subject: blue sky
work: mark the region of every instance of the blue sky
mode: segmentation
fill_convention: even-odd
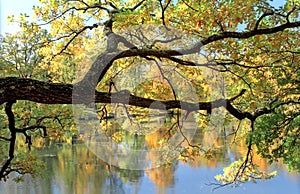
[[[33,5],[38,5],[38,0],[0,0],[0,34],[5,34],[3,33],[8,32],[13,33],[17,31],[17,26],[15,25],[10,24],[9,26],[7,23],[7,16],[12,14],[16,16],[17,16],[21,13],[27,13],[28,15],[32,15],[33,11],[32,10]]]

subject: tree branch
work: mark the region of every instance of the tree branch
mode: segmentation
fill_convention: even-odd
[[[0,136],[0,140],[9,141],[10,141],[10,138]]]
[[[273,11],[270,11],[266,12],[260,16],[260,17],[257,21],[255,25],[254,30],[257,30],[259,26],[260,23],[263,19],[264,18],[271,15],[274,15],[274,12]]]
[[[7,174],[6,171],[9,167],[14,157],[15,145],[16,139],[16,135],[15,120],[14,114],[12,111],[12,105],[17,101],[13,100],[8,100],[5,106],[5,111],[8,118],[9,123],[8,125],[10,132],[11,138],[10,136],[9,142],[9,146],[8,157],[4,164],[3,165],[0,171],[0,180],[4,178],[5,178],[6,174]]]
[[[160,105],[156,107],[153,103],[159,100],[156,100],[140,97],[133,95],[128,91],[120,91],[115,93],[99,92],[94,90],[92,95],[85,92],[85,88],[82,88],[83,91],[77,94],[73,94],[73,84],[67,84],[49,83],[31,79],[11,77],[6,78],[0,78],[0,104],[12,100],[27,100],[39,103],[50,104],[72,104],[76,103],[80,104],[97,103],[121,103],[145,108],[149,108],[162,109]],[[159,101],[163,104],[165,109],[172,109],[176,108],[183,109],[190,111],[204,110],[209,111],[213,108],[225,107],[232,115],[239,119],[252,118],[251,114],[246,112],[242,112],[234,107],[231,102],[244,93],[243,89],[237,96],[229,99],[219,99],[209,102],[202,102],[194,103],[177,100],[173,100]]]

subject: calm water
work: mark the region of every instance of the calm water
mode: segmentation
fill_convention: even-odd
[[[36,150],[42,159],[46,163],[46,167],[43,178],[33,179],[28,176],[23,183],[16,183],[9,181],[5,183],[0,183],[0,193],[11,194],[41,194],[77,194],[87,193],[92,194],[96,193],[111,194],[134,194],[139,193],[143,194],[152,193],[162,194],[167,193],[174,194],[191,193],[211,193],[213,187],[206,185],[214,181],[213,177],[217,174],[222,172],[223,167],[240,154],[224,149],[224,153],[219,156],[224,159],[212,160],[200,159],[196,161],[185,163],[178,161],[164,168],[158,168],[150,171],[132,170],[125,170],[119,169],[109,166],[99,159],[83,144],[70,145],[68,144],[54,144],[46,148]],[[266,167],[263,162],[260,166],[269,170],[276,169],[279,171],[279,175],[272,179],[267,181],[260,181],[257,183],[247,183],[236,188],[228,187],[215,190],[213,193],[219,194],[228,193],[232,194],[236,193],[251,194],[281,194],[283,193],[296,194],[300,193],[300,175],[286,172],[283,167],[276,166],[270,167]]]

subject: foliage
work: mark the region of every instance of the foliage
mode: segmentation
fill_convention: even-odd
[[[300,131],[299,126],[300,122],[299,118],[299,114],[297,111],[297,106],[291,107],[284,106],[276,110],[276,114],[267,115],[263,116],[258,120],[256,125],[259,130],[257,130],[252,134],[256,145],[258,148],[258,152],[262,154],[266,158],[267,158],[271,161],[269,162],[276,161],[281,157],[287,165],[290,171],[299,171],[299,166],[300,162],[299,160],[300,148],[299,139]]]
[[[21,152],[16,154],[16,158],[11,164],[11,170],[15,171],[19,174],[13,180],[17,182],[25,180],[23,179],[25,174],[32,174],[33,178],[38,177],[42,177],[43,175],[43,171],[45,167],[46,166],[42,163],[41,162],[38,157],[31,153]]]
[[[273,7],[269,1],[253,0],[246,1],[236,0],[229,1],[205,0],[201,1],[185,0],[174,1],[134,0],[126,1],[64,0],[40,1],[40,5],[34,6],[35,22],[29,22],[27,14],[21,14],[16,20],[14,16],[7,18],[11,22],[17,22],[20,26],[20,31],[15,34],[5,34],[0,37],[0,76],[4,78],[12,76],[21,78],[41,80],[43,85],[24,86],[16,99],[2,97],[15,90],[15,85],[8,88],[0,88],[1,108],[0,116],[1,162],[5,161],[6,151],[13,138],[9,138],[14,132],[23,134],[29,146],[29,137],[48,136],[59,141],[65,141],[77,132],[72,117],[72,112],[68,94],[62,94],[56,99],[68,99],[63,102],[53,100],[52,105],[36,103],[38,98],[45,98],[48,85],[53,86],[58,82],[67,87],[92,80],[97,76],[99,80],[89,85],[94,86],[99,95],[104,94],[96,104],[99,118],[104,120],[115,109],[102,100],[114,92],[130,90],[131,98],[135,97],[130,107],[124,105],[128,116],[148,113],[138,107],[149,108],[143,103],[150,99],[158,101],[172,111],[178,107],[173,104],[181,100],[195,103],[199,108],[186,111],[197,111],[196,118],[199,123],[199,128],[204,128],[209,132],[220,134],[223,128],[219,122],[225,116],[225,124],[240,123],[240,120],[249,120],[244,125],[233,124],[232,129],[224,128],[224,133],[234,135],[234,141],[241,140],[248,147],[249,154],[256,146],[259,154],[272,162],[282,159],[291,171],[300,171],[299,122],[299,91],[300,85],[299,52],[299,14],[300,4],[299,0],[287,0],[282,7]],[[275,174],[262,174],[250,160],[251,155],[247,154],[245,159],[236,161],[224,170],[224,175],[219,175],[215,178],[225,184],[271,177]],[[199,156],[202,150],[209,157],[215,157],[217,141],[213,141],[210,147],[201,147],[207,136],[196,140],[181,133],[185,143],[179,158],[185,161]],[[39,171],[26,166],[25,157],[32,157],[26,153],[20,161],[14,159],[10,165],[24,166],[25,172],[35,173]],[[159,141],[163,146],[174,133],[180,124],[178,120],[171,119],[168,137]],[[117,143],[125,139],[130,140],[129,135],[121,131],[117,130],[109,134]],[[14,104],[12,116],[3,109],[10,103]],[[104,67],[101,60],[112,56],[113,61]],[[101,122],[106,129],[115,124],[108,122]],[[138,75],[142,68],[148,70],[147,75]],[[146,121],[145,117],[139,116],[133,121]],[[195,89],[196,96],[189,96],[191,89]],[[147,33],[140,32],[144,24]],[[246,165],[240,174],[239,166]],[[41,96],[34,96],[39,88]],[[181,76],[183,79],[174,79],[174,75]],[[181,89],[175,91],[174,86]],[[47,128],[46,134],[42,129]],[[11,153],[8,158],[13,159]],[[155,25],[160,26],[153,30]]]
[[[12,35],[8,34],[1,38],[1,55],[0,60],[2,64],[1,67],[1,76],[15,76],[27,78],[34,77],[38,79],[47,80],[48,74],[47,76],[48,70],[46,65],[42,63],[43,57],[39,51],[43,46],[41,42],[41,38],[47,40],[47,32],[34,24],[30,24],[24,21],[21,26],[22,26],[22,31]]]
[[[244,169],[241,169],[241,165],[242,166],[244,162],[243,158],[232,163],[227,167],[224,168],[223,173],[224,174],[219,174],[215,176],[215,179],[223,183],[219,186],[222,186],[227,185],[233,183],[237,186],[238,185],[245,182],[250,181],[256,183],[256,181],[260,179],[265,180],[267,180],[274,177],[277,173],[277,171],[274,171],[269,173],[265,173],[260,170],[255,164],[251,164],[251,163],[246,164]],[[241,176],[237,176],[237,172],[242,174]],[[242,170],[244,172],[239,172]]]

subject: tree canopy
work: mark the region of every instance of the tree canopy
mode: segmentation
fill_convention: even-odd
[[[23,134],[29,150],[36,136],[50,136],[57,139],[72,135],[77,131],[72,114],[72,104],[89,106],[95,102],[100,118],[107,117],[112,108],[106,105],[112,102],[129,105],[137,110],[141,108],[172,110],[183,109],[188,117],[189,112],[197,112],[197,119],[203,126],[210,118],[212,111],[225,110],[225,120],[238,123],[233,130],[233,135],[238,136],[248,148],[244,158],[234,163],[225,170],[223,175],[215,176],[223,185],[246,181],[250,179],[271,177],[273,174],[266,175],[256,171],[251,158],[254,151],[271,162],[282,160],[293,171],[300,171],[300,133],[299,100],[300,72],[299,68],[300,46],[299,32],[300,22],[299,16],[300,0],[286,0],[282,6],[274,6],[271,1],[259,0],[242,1],[238,0],[205,0],[201,1],[187,0],[131,0],[127,1],[65,0],[40,0],[39,5],[33,7],[35,20],[28,20],[29,15],[23,14],[18,17],[10,16],[8,20],[19,24],[21,30],[14,34],[5,34],[0,37],[0,69],[0,103],[2,110],[0,117],[1,162],[0,179],[6,179],[9,173],[16,171],[20,173],[38,173],[41,166],[35,164],[36,168],[22,162],[32,156],[24,150],[16,150],[17,142],[17,134]],[[134,88],[129,85],[142,75],[135,75],[141,67],[152,73],[149,69],[155,69],[160,79],[149,79]],[[184,158],[202,150],[201,145],[193,145],[186,136],[187,143],[179,158]],[[130,75],[125,83],[120,83],[121,77],[126,74]],[[195,95],[191,97],[189,88],[193,88]],[[175,74],[183,79],[172,79]],[[37,160],[31,159],[33,163]]]

